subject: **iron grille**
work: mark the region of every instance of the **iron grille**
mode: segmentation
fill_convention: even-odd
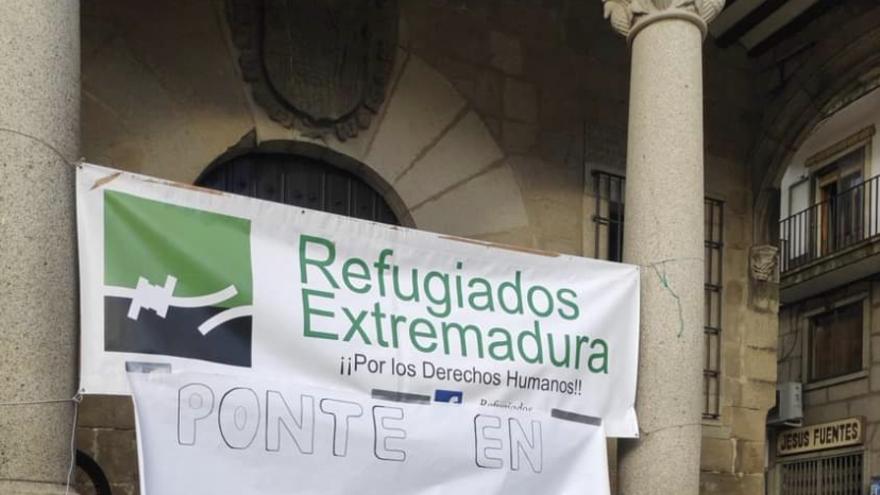
[[[707,419],[717,419],[720,414],[721,381],[720,377],[721,345],[721,316],[723,277],[722,271],[723,259],[723,202],[706,197],[704,204],[705,256],[705,316],[704,327],[705,337],[704,386],[704,404],[703,417]],[[623,235],[624,215],[625,178],[621,176],[593,170],[593,188],[595,200],[593,219],[594,227],[594,258],[612,261],[621,261],[624,241]]]
[[[720,415],[720,369],[722,288],[723,224],[723,202],[706,197],[704,204],[705,262],[705,281],[704,285],[705,297],[705,318],[704,329],[705,339],[704,394],[705,399],[703,416],[707,419],[717,419]]]
[[[622,261],[623,243],[624,196],[624,177],[594,170],[593,177],[595,203],[593,219],[594,227],[594,258],[618,262]]]
[[[863,480],[863,452],[852,454],[844,454],[834,456],[788,462],[781,464],[781,472],[780,491],[781,495],[860,495],[864,493]]]
[[[213,166],[197,181],[197,185],[232,193],[353,217],[385,223],[399,225],[399,221],[383,197],[360,178],[351,173],[317,159],[300,155],[280,153],[258,153],[254,152],[237,157]]]
[[[876,176],[864,182],[781,220],[780,225],[781,259],[781,269],[783,273],[793,270],[867,240],[880,236],[880,197],[878,191],[880,176]]]

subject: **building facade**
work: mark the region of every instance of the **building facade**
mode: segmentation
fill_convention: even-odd
[[[869,328],[874,284],[868,273],[804,296],[794,278],[820,265],[831,274],[838,250],[873,249],[865,217],[862,240],[834,237],[860,207],[823,216],[836,254],[812,250],[784,231],[793,179],[807,173],[810,193],[833,197],[857,184],[845,174],[816,179],[805,164],[818,153],[821,170],[869,137],[871,107],[845,123],[816,125],[862,107],[880,63],[880,7],[872,0],[849,0],[832,6],[781,8],[782,1],[724,1],[644,2],[642,11],[627,0],[592,1],[388,0],[345,10],[332,2],[211,0],[139,2],[114,0],[0,2],[0,65],[0,140],[0,264],[6,284],[0,284],[0,350],[15,357],[0,364],[0,493],[63,493],[72,432],[79,455],[74,486],[82,493],[137,494],[137,458],[132,409],[128,398],[85,396],[73,427],[77,327],[71,163],[83,160],[180,182],[459,236],[549,251],[634,263],[642,267],[642,340],[638,400],[642,439],[608,441],[614,493],[683,493],[800,494],[779,483],[796,462],[806,462],[816,454],[777,457],[775,441],[791,425],[767,425],[779,381],[804,383],[804,425],[864,415],[865,442],[833,453],[861,457],[861,489],[880,471],[873,438],[879,418],[873,367],[879,343]],[[833,319],[855,328],[855,300],[862,306],[861,362],[831,357],[809,360],[808,334]],[[855,357],[857,329],[845,345],[828,349]],[[867,147],[861,156],[866,163],[880,148]],[[782,259],[781,293],[776,247]]]
[[[834,103],[823,120],[814,127],[791,159],[782,181],[780,230],[782,257],[779,364],[779,379],[784,387],[801,387],[803,417],[778,417],[770,428],[771,460],[774,493],[805,493],[810,489],[825,489],[833,480],[843,479],[847,492],[856,493],[880,467],[880,445],[875,435],[880,417],[880,329],[876,308],[878,304],[876,246],[878,231],[877,176],[878,152],[875,143],[876,127],[880,118],[880,90],[874,89],[880,81],[873,82],[859,95],[847,95]],[[790,448],[785,442],[792,434],[791,426],[801,425],[810,436],[799,443],[801,447]],[[850,422],[854,431],[844,432]],[[828,439],[819,436],[826,429]]]

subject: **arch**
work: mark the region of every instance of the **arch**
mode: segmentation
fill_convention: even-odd
[[[365,174],[380,191],[396,191],[389,199],[400,217],[412,219],[408,225],[441,233],[479,238],[507,232],[518,232],[529,226],[524,198],[513,167],[478,113],[445,77],[419,57],[399,48],[387,100],[369,129],[346,141],[318,138],[284,128],[270,119],[257,106],[250,107],[255,123],[255,139],[262,144],[283,139],[320,146],[344,162],[348,159],[366,166]]]
[[[138,11],[123,8],[117,15],[126,22],[106,27],[115,34],[107,40],[85,40],[83,89],[83,153],[90,161],[180,182],[193,183],[206,167],[253,128],[253,147],[272,146],[275,141],[306,143],[334,152],[328,161],[344,169],[350,159],[364,167],[359,174],[383,193],[404,224],[440,233],[531,245],[534,241],[520,181],[509,161],[524,159],[507,156],[472,105],[446,77],[408,49],[406,37],[402,33],[385,99],[369,127],[346,141],[309,134],[307,129],[290,129],[272,120],[263,108],[256,104],[236,62],[240,55],[222,25],[195,4],[172,15],[159,12],[167,22],[166,43],[151,43],[149,30],[126,30],[121,27],[138,22]],[[204,43],[190,44],[192,32],[198,32]],[[194,74],[211,74],[210,84]],[[186,60],[188,70],[180,70],[180,60]],[[89,14],[84,22],[101,22]]]
[[[765,116],[761,131],[752,153],[752,184],[755,200],[755,235],[758,242],[775,242],[778,235],[774,224],[778,221],[778,204],[778,189],[786,168],[799,148],[818,124],[839,109],[841,100],[851,99],[853,94],[865,90],[865,77],[876,74],[880,68],[880,25],[853,38],[830,38],[814,49],[806,63],[791,77],[783,91],[773,99],[774,104]]]
[[[413,220],[400,197],[390,185],[370,168],[350,157],[323,146],[303,141],[273,140],[257,144],[255,140],[255,135],[253,131],[243,137],[241,141],[219,156],[204,169],[195,181],[196,185],[203,185],[223,167],[249,155],[263,155],[267,157],[279,155],[289,156],[293,159],[300,157],[323,163],[347,173],[364,183],[378,195],[392,212],[399,223],[404,226],[415,227]]]

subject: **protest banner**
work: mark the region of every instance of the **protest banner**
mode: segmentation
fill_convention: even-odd
[[[174,373],[130,373],[137,414],[141,493],[145,495],[185,495],[203,493],[217,495],[306,493],[327,495],[360,494],[394,494],[425,495],[441,493],[531,495],[609,494],[605,435],[599,420],[576,415],[504,409],[489,410],[463,404],[419,402],[405,396],[378,396],[313,388],[300,383],[184,372]]]
[[[81,393],[128,394],[125,367],[293,378],[310,386],[365,394],[377,389],[413,394],[434,402],[458,402],[488,410],[547,411],[555,409],[603,419],[608,436],[637,436],[634,407],[638,346],[638,267],[507,246],[376,223],[182,185],[92,165],[80,165],[77,174],[77,205],[82,314]]]

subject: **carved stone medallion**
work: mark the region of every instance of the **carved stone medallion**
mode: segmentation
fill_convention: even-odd
[[[778,282],[778,272],[779,250],[776,246],[766,245],[751,246],[750,253],[750,274],[752,279],[759,282]]]
[[[245,80],[251,84],[255,101],[265,108],[271,118],[288,127],[298,127],[310,136],[320,136],[333,131],[341,141],[356,136],[361,129],[366,129],[384,100],[386,87],[392,71],[398,32],[398,9],[396,0],[227,0],[229,19],[234,41],[240,52],[240,64]]]

